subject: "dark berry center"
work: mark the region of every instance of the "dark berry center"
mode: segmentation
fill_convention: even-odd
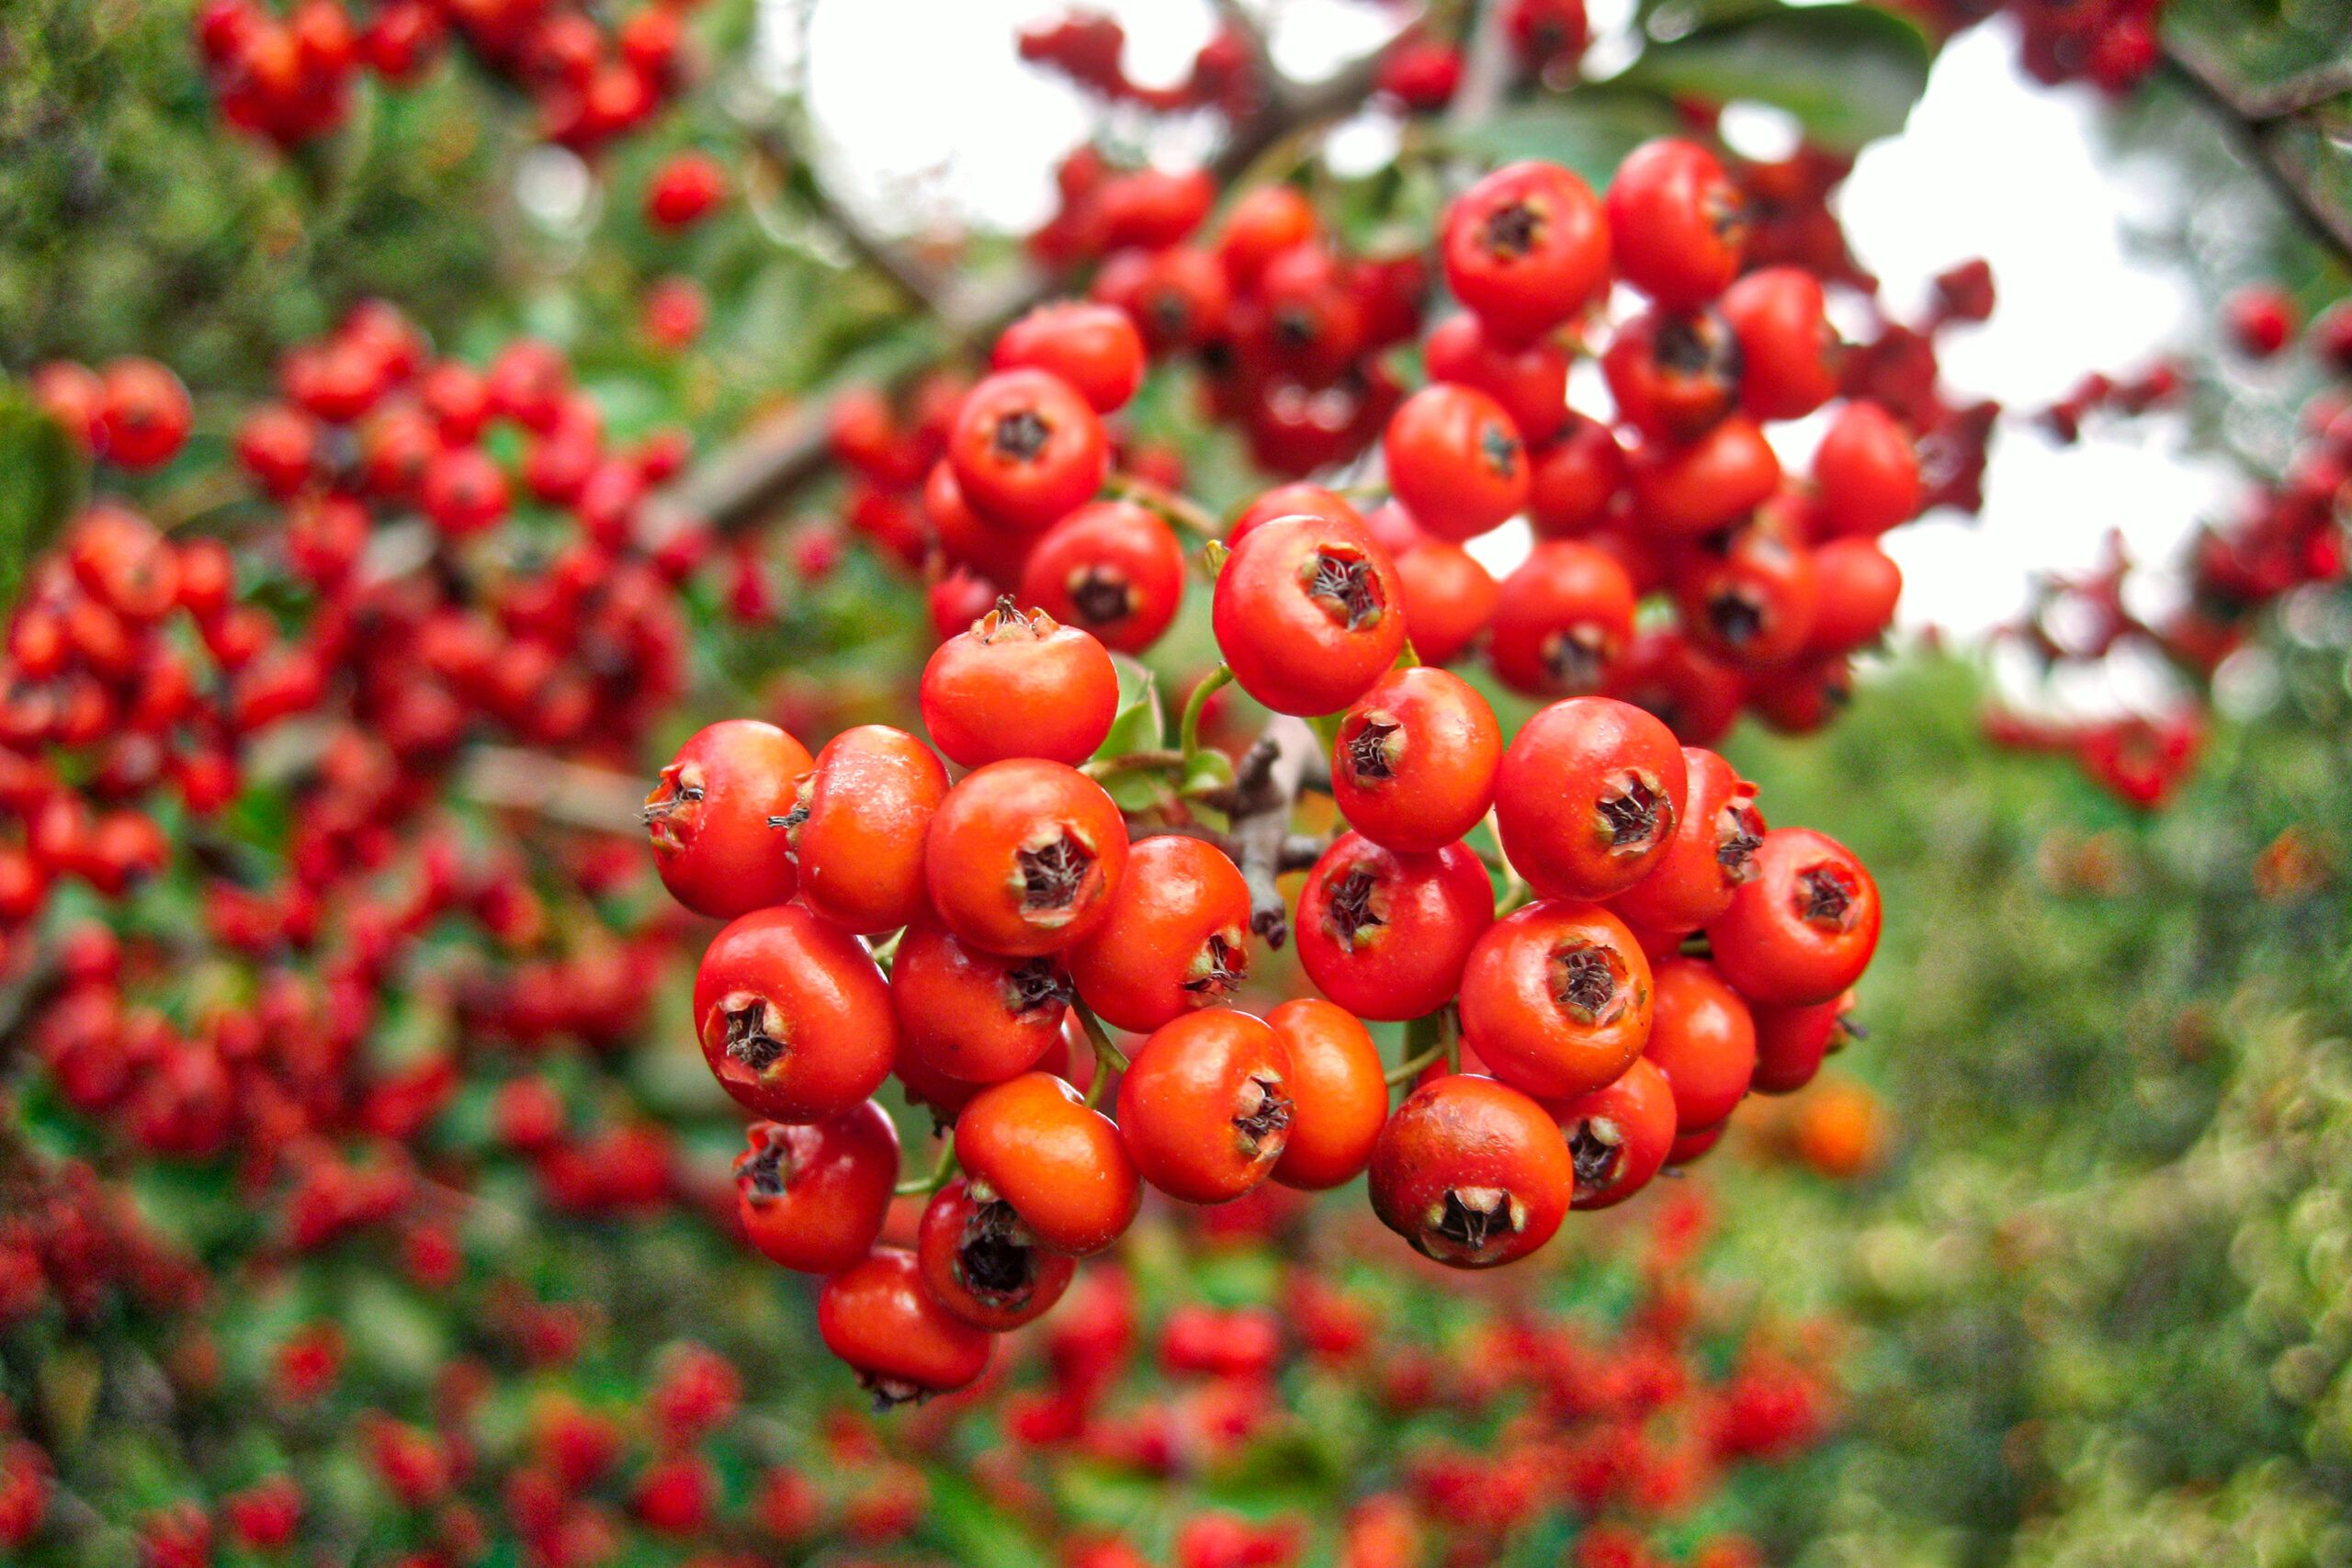
[[[1379,878],[1370,870],[1360,867],[1350,871],[1331,886],[1326,920],[1327,927],[1346,951],[1354,951],[1363,931],[1386,925],[1385,919],[1372,907]]]
[[[1324,603],[1328,611],[1351,632],[1378,624],[1384,608],[1376,581],[1366,559],[1322,550],[1316,556],[1308,586],[1310,596]]]
[[[1197,972],[1181,983],[1182,988],[1194,994],[1219,996],[1227,994],[1237,988],[1247,975],[1247,952],[1228,942],[1222,933],[1212,933],[1206,940],[1193,966]]]
[[[1761,844],[1762,825],[1753,809],[1737,804],[1727,804],[1722,810],[1719,820],[1716,857],[1730,882],[1744,883],[1755,876],[1754,855]]]
[[[1008,971],[1005,976],[1006,1008],[1015,1017],[1025,1016],[1046,1009],[1066,1007],[1074,994],[1068,974],[1049,957],[1035,957]]]
[[[995,451],[1001,457],[1022,462],[1033,461],[1040,455],[1052,434],[1051,427],[1035,409],[1023,408],[1000,415],[994,427],[992,441]]]
[[[1245,1152],[1255,1155],[1271,1138],[1289,1126],[1293,1118],[1293,1103],[1279,1080],[1251,1078],[1243,1092],[1242,1102],[1246,1108],[1232,1119]]]
[[[1614,954],[1595,944],[1585,942],[1566,946],[1553,956],[1552,992],[1563,1010],[1586,1023],[1608,1022],[1623,1010],[1621,999],[1623,968]]]
[[[1014,1235],[1020,1219],[1010,1204],[1000,1199],[978,1205],[966,1222],[956,1257],[962,1281],[973,1294],[989,1304],[1001,1307],[1016,1306],[1028,1296],[1034,1285],[1034,1258],[1032,1248]]]
[[[1345,750],[1348,768],[1357,782],[1391,779],[1395,776],[1389,740],[1399,732],[1400,725],[1394,720],[1373,716],[1367,718],[1362,728],[1347,743]]]
[[[1490,211],[1486,215],[1483,236],[1486,248],[1498,255],[1523,256],[1532,252],[1540,241],[1544,224],[1542,214],[1532,205],[1523,201],[1516,201]]]
[[[1433,1229],[1434,1235],[1474,1256],[1484,1252],[1491,1241],[1511,1230],[1510,1194],[1499,1189],[1478,1189],[1465,1195],[1461,1190],[1448,1189],[1443,1198],[1440,1218]]]
[[[1039,849],[1023,849],[1015,852],[1016,867],[1023,883],[1023,908],[1025,912],[1062,911],[1071,908],[1093,862],[1093,856],[1066,829],[1051,841]]]
[[[1757,639],[1764,630],[1765,615],[1763,607],[1752,591],[1738,587],[1726,587],[1711,595],[1706,605],[1708,620],[1718,636],[1732,648],[1741,648]]]
[[[1855,888],[1841,868],[1823,864],[1798,874],[1797,898],[1802,918],[1812,925],[1840,931],[1849,929],[1853,921]]]
[[[1605,1189],[1613,1178],[1622,1157],[1622,1143],[1602,1137],[1593,1118],[1580,1120],[1568,1140],[1577,1197],[1589,1197]]]
[[[1645,778],[1629,774],[1597,802],[1597,810],[1602,829],[1608,836],[1611,849],[1645,849],[1659,836],[1664,797]]]
[[[768,1020],[770,1009],[763,1001],[754,1000],[725,1013],[726,1030],[723,1049],[727,1057],[756,1072],[763,1072],[784,1056],[785,1043],[771,1032]]]
[[[1069,583],[1070,604],[1087,622],[1098,626],[1122,620],[1133,612],[1136,593],[1125,578],[1110,569],[1097,566],[1086,568]]]

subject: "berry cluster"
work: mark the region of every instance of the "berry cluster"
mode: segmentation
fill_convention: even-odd
[[[685,13],[698,0],[648,0],[616,21],[602,7],[563,0],[365,0],[364,11],[346,0],[297,0],[281,15],[263,0],[207,0],[196,16],[197,42],[223,118],[232,125],[288,149],[331,132],[347,120],[356,80],[366,70],[393,88],[413,85],[430,71],[454,36],[487,71],[533,99],[546,140],[588,152],[648,122],[682,87],[685,62]]]
[[[963,1386],[988,1366],[991,1337],[1040,1315],[1135,1219],[1147,1187],[1190,1204],[1227,1203],[1268,1182],[1320,1190],[1368,1171],[1374,1210],[1427,1257],[1464,1269],[1508,1263],[1549,1241],[1570,1207],[1608,1207],[1712,1146],[1746,1094],[1801,1088],[1832,1045],[1880,928],[1876,886],[1854,855],[1816,831],[1766,828],[1748,784],[1644,710],[1601,695],[1556,700],[1510,737],[1473,686],[1409,655],[1410,589],[1387,545],[1338,498],[1289,486],[1261,498],[1221,542],[1210,618],[1224,663],[1193,690],[1173,749],[1112,741],[1114,729],[1159,731],[1152,698],[1126,709],[1104,639],[1009,595],[933,651],[920,685],[930,745],[883,725],[847,729],[814,755],[773,724],[728,719],[689,739],[644,805],[657,867],[680,903],[727,920],[696,974],[694,1024],[712,1074],[759,1122],[739,1169],[745,1231],[777,1262],[827,1278],[820,1312],[825,1342],[889,1400]],[[1038,585],[1137,649],[1164,627],[1182,571],[1164,524],[1147,507],[1096,501],[1111,468],[1102,413],[1125,402],[1144,374],[1140,335],[1117,310],[1049,306],[1005,333],[991,373],[940,421],[926,499],[973,513],[970,528],[1057,562]],[[1525,478],[1516,428],[1485,394],[1444,383],[1408,400],[1390,430],[1392,483],[1454,537],[1488,528],[1518,504],[1494,482],[1498,462]],[[1293,833],[1293,799],[1270,786],[1282,746],[1273,729],[1237,764],[1199,744],[1201,713],[1227,681],[1278,716],[1317,716],[1329,730],[1321,784],[1350,829],[1325,842]],[[892,1074],[953,1133],[914,1250],[876,1247],[899,1173],[898,1134],[870,1098]],[[1318,991],[1256,1014],[1233,1005],[1250,971],[1252,937],[1280,946],[1292,924],[1273,876],[1304,867],[1295,916],[1300,963]],[[1391,1072],[1364,1021],[1412,1022],[1427,1047]],[[1567,175],[1521,171],[1551,213]],[[1151,552],[1165,561],[1165,593],[1131,593]],[[1392,1114],[1390,1086],[1426,1077]],[[1143,1040],[1130,1055],[1105,1023]]]
[[[2174,591],[2152,606],[2120,538],[2110,537],[2100,563],[2087,570],[2042,577],[2022,618],[2006,633],[2044,676],[2153,653],[2182,678],[2177,698],[2161,710],[2071,717],[1996,710],[1985,719],[1990,739],[2016,749],[2072,753],[2093,779],[2127,804],[2151,809],[2164,806],[2194,771],[2207,727],[2204,694],[2217,669],[2252,636],[2264,611],[2301,589],[2342,581],[2346,566],[2340,516],[2352,489],[2352,305],[2342,302],[2317,316],[2303,336],[2324,381],[2303,405],[2293,447],[2277,479],[2248,495],[2233,520],[2201,528],[2188,547]],[[2094,412],[2134,416],[2179,404],[2190,387],[2185,367],[2167,360],[2132,377],[2093,376],[2041,418],[2057,440],[2070,445]],[[2292,299],[2273,286],[2254,284],[2223,302],[2220,326],[2228,349],[2256,365],[2279,359],[2298,337],[2298,313]]]

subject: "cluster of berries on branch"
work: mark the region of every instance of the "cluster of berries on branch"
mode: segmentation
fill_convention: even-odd
[[[281,12],[268,0],[204,0],[195,21],[198,48],[226,122],[288,149],[334,132],[351,117],[353,95],[364,72],[393,89],[413,86],[431,72],[453,41],[462,45],[483,70],[535,103],[543,138],[585,153],[649,122],[686,85],[688,13],[700,0],[646,0],[616,17],[609,7],[570,0],[296,0]]]
[[[687,908],[725,920],[697,971],[693,1023],[711,1073],[757,1122],[738,1168],[744,1230],[771,1258],[825,1279],[819,1313],[825,1342],[888,1401],[967,1385],[989,1365],[993,1337],[1040,1316],[1135,1220],[1148,1190],[1199,1206],[1238,1201],[1269,1181],[1319,1191],[1367,1174],[1374,1212],[1420,1253],[1455,1268],[1490,1269],[1543,1247],[1573,1208],[1610,1207],[1713,1147],[1747,1094],[1801,1089],[1834,1046],[1880,930],[1877,887],[1858,859],[1824,833],[1765,826],[1751,784],[1645,710],[1604,695],[1562,696],[1509,735],[1476,688],[1414,655],[1412,589],[1389,543],[1334,495],[1291,485],[1261,497],[1207,554],[1216,564],[1210,618],[1223,662],[1193,689],[1169,746],[1154,694],[1124,704],[1114,652],[1093,632],[1009,593],[932,653],[919,692],[930,743],[887,725],[849,728],[815,753],[764,720],[725,719],[692,736],[663,771],[643,810],[662,881]],[[944,412],[926,487],[989,533],[1058,563],[1036,586],[1133,651],[1156,638],[1172,604],[1128,593],[1147,552],[1111,546],[1168,525],[1150,505],[1100,498],[1113,470],[1102,415],[1131,398],[1145,370],[1138,335],[1119,310],[1067,303],[1025,317],[998,342],[997,367]],[[1525,462],[1510,417],[1482,393],[1443,383],[1408,400],[1390,434],[1392,484],[1455,538],[1490,528],[1516,507],[1494,476]],[[1561,171],[1523,164],[1475,190],[1454,220],[1476,266],[1502,267],[1477,235],[1583,212]],[[899,1181],[899,1136],[873,1097],[891,1077],[953,1136],[909,1190],[930,1198],[913,1248],[877,1245]],[[1228,682],[1279,716],[1237,761],[1201,743],[1202,714]],[[1314,991],[1256,1012],[1238,1005],[1257,946],[1282,946],[1292,931]],[[1296,811],[1302,787],[1328,796],[1347,830],[1316,836]],[[1366,1021],[1407,1023],[1410,1055],[1386,1063]]]

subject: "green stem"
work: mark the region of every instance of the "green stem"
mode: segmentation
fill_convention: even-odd
[[[905,933],[903,928],[871,948],[871,954],[876,965],[887,974],[891,970],[897,952]]]
[[[1128,1059],[1110,1039],[1101,1021],[1084,1002],[1074,998],[1070,1005],[1090,1042],[1097,1063],[1096,1089],[1100,1087],[1108,1071],[1125,1072],[1129,1066]]]
[[[1451,1010],[1442,1007],[1436,1011],[1408,1021],[1406,1041],[1408,1052],[1406,1059],[1385,1074],[1385,1082],[1392,1088],[1409,1083],[1421,1072],[1441,1059],[1448,1062],[1450,1070],[1456,1063],[1455,1032],[1451,1026]]]
[[[944,1134],[939,1154],[929,1175],[901,1182],[893,1189],[895,1196],[927,1196],[938,1190],[953,1177],[956,1169],[953,1128]]]
[[[1209,697],[1234,679],[1229,667],[1221,663],[1197,683],[1188,698],[1180,721],[1179,740],[1181,756],[1189,769],[1190,761],[1200,750],[1199,730],[1203,714]]]
[[[1503,886],[1497,903],[1496,915],[1499,918],[1511,912],[1528,901],[1532,890],[1512,864],[1503,848],[1498,818],[1491,807],[1484,820],[1496,846],[1492,855],[1481,855],[1503,878]]]

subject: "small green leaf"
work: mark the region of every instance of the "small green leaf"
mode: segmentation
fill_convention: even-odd
[[[1150,671],[1128,660],[1120,660],[1119,667],[1121,703],[1105,739],[1093,754],[1097,758],[1117,757],[1162,748],[1166,743],[1164,716],[1158,697],[1156,679]]]
[[[1202,747],[1187,759],[1184,775],[1180,785],[1180,793],[1187,797],[1194,798],[1231,788],[1236,775],[1230,759],[1222,751],[1211,747]]]
[[[1844,152],[1899,130],[1925,86],[1931,53],[1918,28],[1885,11],[1864,6],[1826,6],[1786,9],[1742,21],[1704,28],[1668,41],[1652,43],[1613,84],[1717,104],[1747,100],[1770,104],[1794,116],[1815,142]]]

